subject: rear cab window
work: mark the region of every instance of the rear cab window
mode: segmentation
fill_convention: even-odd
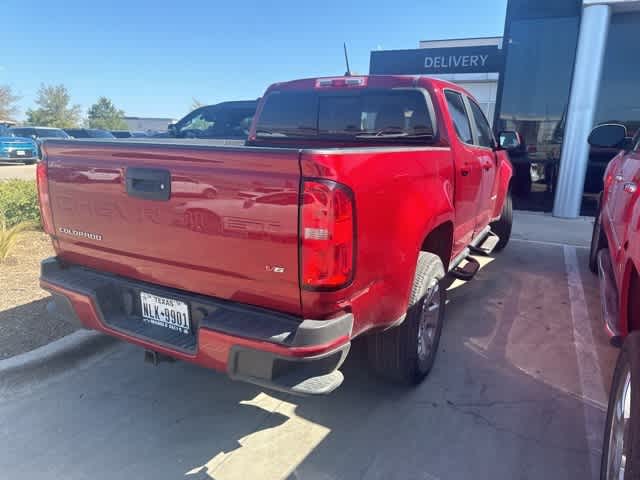
[[[323,91],[273,91],[267,96],[261,113],[256,124],[255,137],[260,140],[293,138],[302,139],[368,142],[382,140],[412,144],[421,143],[430,143],[435,136],[433,115],[430,111],[428,93],[418,88],[404,89],[350,89],[344,90],[334,89]]]

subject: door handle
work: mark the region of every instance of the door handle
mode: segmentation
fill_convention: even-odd
[[[169,200],[171,192],[171,175],[169,170],[162,169],[142,168],[127,168],[126,173],[126,182],[127,194],[130,196],[150,200],[154,200],[165,201]]]
[[[466,167],[462,167],[460,170],[461,176],[468,176],[470,172],[470,169]]]
[[[486,171],[488,171],[492,169],[493,168],[493,164],[490,162],[486,162],[485,164],[484,162],[483,169]]]
[[[636,183],[630,182],[629,182],[625,184],[623,188],[626,193],[630,193],[631,194],[636,193],[638,188]]]
[[[625,179],[624,178],[622,174],[617,174],[616,176],[615,174],[614,180],[617,182],[621,182]]]

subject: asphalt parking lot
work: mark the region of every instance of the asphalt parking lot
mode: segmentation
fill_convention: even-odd
[[[408,390],[380,382],[368,372],[362,346],[357,344],[343,369],[346,379],[342,387],[329,397],[301,398],[267,391],[185,363],[161,364],[158,368],[143,363],[141,349],[121,343],[102,345],[99,353],[82,352],[54,358],[22,377],[9,370],[0,375],[0,469],[4,478],[111,479],[117,478],[198,479],[272,478],[277,479],[432,479],[597,478],[608,387],[617,351],[608,344],[601,325],[597,280],[586,268],[588,251],[583,248],[515,240],[496,259],[483,259],[484,267],[471,283],[452,286],[439,357],[429,378],[419,387]]]

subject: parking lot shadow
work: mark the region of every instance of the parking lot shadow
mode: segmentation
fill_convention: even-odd
[[[49,314],[46,309],[49,297],[37,300],[0,311],[0,360],[32,350],[71,333],[76,329],[71,324]]]

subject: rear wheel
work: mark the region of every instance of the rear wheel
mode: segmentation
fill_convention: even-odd
[[[600,476],[601,480],[624,480],[640,478],[640,332],[636,332],[629,335],[624,344],[616,365],[610,393],[605,432]]]
[[[500,218],[490,225],[492,232],[498,236],[499,240],[495,248],[495,251],[503,250],[509,242],[512,230],[513,218],[513,207],[511,190],[509,190],[505,199]]]
[[[589,266],[590,270],[594,273],[598,273],[598,264],[597,260],[598,252],[603,249],[607,247],[607,240],[601,225],[601,216],[602,215],[598,214],[595,219],[594,224],[591,243],[590,249],[589,262]]]
[[[408,308],[405,320],[400,326],[368,337],[368,350],[370,363],[378,374],[391,380],[407,384],[418,384],[427,376],[434,363],[443,326],[446,291],[442,282],[445,275],[443,264],[439,257],[431,253],[421,252],[419,256]]]

